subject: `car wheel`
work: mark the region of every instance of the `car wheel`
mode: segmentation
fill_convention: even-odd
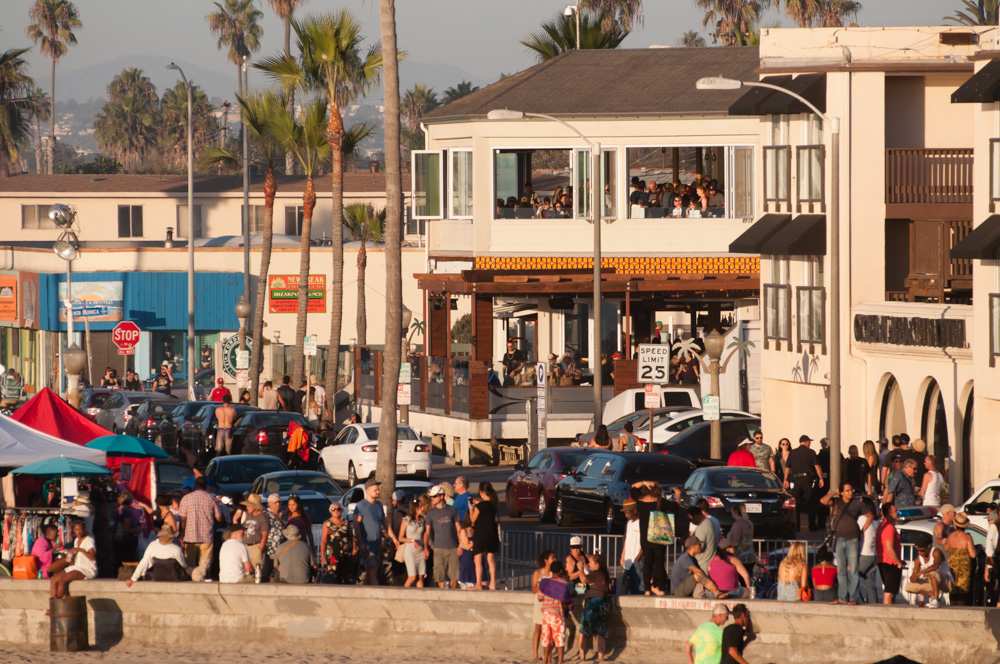
[[[517,518],[521,516],[521,513],[516,504],[516,499],[512,487],[508,485],[505,492],[508,517]]]
[[[538,507],[539,521],[545,521],[549,519],[551,515],[549,513],[549,508],[544,491],[542,491],[539,496],[538,503]]]
[[[569,521],[568,515],[565,512],[563,501],[562,497],[557,495],[556,499],[554,516],[555,518],[555,524],[560,527],[568,525]]]
[[[613,504],[609,502],[606,506],[605,515],[605,531],[607,534],[611,534],[615,532],[615,513]]]
[[[356,470],[352,461],[351,463],[350,461],[348,469],[348,486],[352,487],[356,485],[358,481]]]

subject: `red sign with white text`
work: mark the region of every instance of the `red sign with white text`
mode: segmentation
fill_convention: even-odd
[[[121,321],[113,328],[112,335],[112,342],[117,347],[119,355],[134,355],[135,347],[140,340],[141,330],[137,324],[131,321]]]

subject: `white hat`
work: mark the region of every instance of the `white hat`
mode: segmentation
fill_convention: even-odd
[[[715,605],[713,609],[713,615],[720,615],[729,616],[730,611],[727,605],[719,603]]]
[[[570,538],[569,547],[582,547],[583,542],[581,536],[573,536]]]
[[[428,492],[428,496],[433,497],[444,494],[443,488],[439,485],[433,485]]]

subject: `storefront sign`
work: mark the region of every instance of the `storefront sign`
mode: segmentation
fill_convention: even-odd
[[[269,313],[296,313],[299,288],[299,275],[271,275],[268,280],[269,302]],[[310,275],[307,293],[307,313],[326,313],[326,275],[322,274]]]
[[[16,274],[2,274],[0,277],[0,323],[9,323],[16,324],[18,321],[18,278]]]
[[[117,322],[122,320],[123,308],[123,290],[122,281],[74,281],[72,287],[72,305],[74,318],[87,318],[91,323],[104,322]],[[66,309],[62,304],[66,299],[66,282],[59,282],[59,301],[59,322],[66,322]]]
[[[228,376],[233,379],[237,378],[237,373],[239,366],[239,334],[233,334],[223,339],[222,344],[222,363],[223,372]],[[252,338],[248,335],[246,339],[247,348],[252,350],[253,346]]]
[[[966,321],[962,319],[919,318],[913,317],[856,314],[854,318],[854,332],[855,340],[862,343],[869,343],[905,346],[919,346],[941,348],[967,348]]]

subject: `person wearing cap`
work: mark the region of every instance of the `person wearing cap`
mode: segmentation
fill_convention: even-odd
[[[461,551],[459,547],[460,524],[455,509],[446,503],[446,493],[441,485],[435,485],[428,493],[433,505],[426,515],[428,527],[425,531],[425,540],[433,551],[433,579],[439,588],[449,587],[455,590],[458,586],[459,576],[459,558]]]
[[[583,542],[581,537],[575,535],[570,538],[569,547],[569,551],[564,560],[564,564],[569,581],[574,584],[586,584],[586,557],[583,551]]]
[[[636,500],[629,498],[623,502],[623,511],[626,521],[624,540],[619,562],[619,566],[623,571],[622,579],[618,586],[619,595],[630,595],[639,594],[641,590],[641,579],[638,569],[638,564],[643,554],[640,536],[641,534],[640,524]]]
[[[754,468],[757,466],[756,460],[750,449],[752,442],[749,438],[744,438],[735,450],[728,456],[726,465],[731,466]]]
[[[181,548],[174,542],[175,532],[171,526],[163,525],[157,533],[157,537],[147,547],[142,557],[127,584],[131,588],[134,582],[143,579],[155,581],[179,581],[187,579],[186,563]]]
[[[723,632],[722,627],[729,619],[729,610],[726,605],[721,603],[714,606],[711,619],[698,627],[689,639],[686,645],[688,664],[715,664],[721,661]]]
[[[810,448],[812,440],[808,435],[802,434],[799,439],[799,446],[790,452],[788,458],[784,473],[784,484],[791,492],[795,498],[797,512],[796,527],[801,528],[801,518],[804,513],[807,517],[808,522],[807,526],[809,530],[818,530],[822,528],[815,504],[815,490],[824,488],[823,475],[816,453]]]
[[[277,550],[275,560],[278,582],[292,584],[304,584],[309,583],[314,563],[313,551],[303,540],[299,528],[294,525],[289,525],[284,529],[283,534],[286,540]]]
[[[210,394],[209,400],[215,402],[222,402],[224,397],[228,395],[232,399],[231,391],[225,386],[225,382],[223,377],[219,376],[216,381],[216,385],[213,389]]]
[[[268,537],[268,519],[264,512],[263,502],[260,495],[251,493],[241,504],[246,508],[241,522],[244,527],[244,535],[243,540],[249,552],[251,564],[256,568],[262,566],[264,550]]]
[[[671,568],[670,577],[672,595],[676,597],[714,597],[719,591],[718,587],[708,576],[698,563],[696,559],[703,549],[702,541],[692,534],[684,542],[684,553],[677,558]]]
[[[272,493],[267,497],[267,508],[264,514],[267,520],[267,533],[265,541],[264,553],[261,566],[261,583],[271,581],[274,569],[274,557],[280,544],[283,540],[283,530],[286,526],[281,510],[280,494]]]
[[[231,525],[228,530],[228,536],[220,548],[219,557],[219,583],[248,583],[254,579],[251,575],[253,570],[247,548],[243,541],[244,529],[242,525]]]
[[[358,532],[358,539],[360,547],[360,557],[365,574],[365,583],[369,585],[377,585],[381,583],[380,574],[382,555],[383,541],[386,535],[386,513],[380,501],[380,482],[371,477],[365,484],[365,494],[364,499],[358,502],[355,508],[354,518]]]
[[[724,628],[722,639],[722,656],[719,664],[747,664],[747,660],[742,656],[747,645],[757,638],[753,628],[750,612],[744,603],[733,605],[731,613],[734,622]]]

